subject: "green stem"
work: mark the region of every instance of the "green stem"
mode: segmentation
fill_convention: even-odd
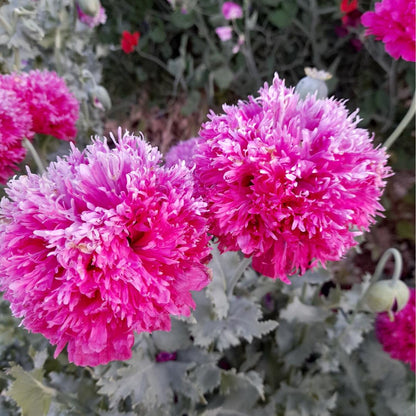
[[[390,248],[386,250],[378,262],[376,269],[370,283],[376,282],[379,279],[387,261],[390,256],[394,257],[395,262],[393,275],[391,279],[395,281],[399,280],[402,272],[403,263],[401,253],[395,248]]]
[[[250,258],[244,258],[239,264],[232,278],[228,287],[227,292],[228,296],[230,296],[233,292],[234,288],[241,277],[243,273],[250,263],[252,258],[248,257]]]
[[[386,149],[389,149],[400,135],[413,118],[416,112],[416,93],[413,97],[411,105],[408,111],[402,120],[393,132],[388,138],[383,145]]]
[[[23,141],[24,146],[29,150],[35,162],[39,172],[42,174],[45,172],[45,169],[39,155],[34,147],[30,141],[26,138],[24,138]]]

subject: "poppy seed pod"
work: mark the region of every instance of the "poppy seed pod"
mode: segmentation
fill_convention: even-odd
[[[382,280],[371,285],[365,296],[365,301],[372,312],[378,313],[385,312],[394,313],[399,311],[405,307],[410,297],[410,292],[408,286],[400,280]]]
[[[307,95],[314,95],[316,92],[316,98],[319,99],[326,98],[328,94],[328,89],[326,85],[325,80],[330,79],[332,75],[324,71],[318,71],[317,69],[313,68],[306,67],[305,70],[306,77],[302,78],[298,83],[295,88],[295,92],[299,94],[302,99],[306,98]]]

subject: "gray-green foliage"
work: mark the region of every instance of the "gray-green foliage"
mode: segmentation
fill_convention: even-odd
[[[138,334],[131,359],[124,362],[114,362],[91,369],[79,368],[67,362],[64,353],[54,360],[42,337],[27,334],[23,329],[15,330],[16,322],[5,313],[0,323],[2,342],[0,356],[5,371],[1,379],[3,392],[0,408],[5,416],[16,414],[16,401],[25,414],[72,415],[169,415],[234,416],[303,415],[307,416],[352,415],[410,416],[414,412],[413,373],[403,363],[391,359],[382,349],[373,332],[373,316],[359,306],[368,284],[368,277],[348,290],[335,287],[323,295],[322,288],[334,279],[329,271],[319,270],[292,279],[291,286],[257,275],[251,268],[248,260],[235,253],[220,254],[215,248],[210,266],[213,273],[212,283],[204,290],[195,294],[196,308],[190,317],[172,319],[171,332],[157,331],[151,334]],[[21,347],[11,361],[7,353],[16,342]],[[168,360],[158,359],[160,352],[172,354]]]

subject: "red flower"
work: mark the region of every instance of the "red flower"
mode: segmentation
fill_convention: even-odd
[[[358,0],[342,0],[340,8],[343,13],[349,13],[357,9],[358,4]]]
[[[123,31],[121,41],[121,47],[123,51],[127,54],[132,53],[137,45],[139,41],[140,37],[140,33],[138,32],[131,33],[127,31]]]
[[[357,27],[359,24],[362,13],[358,9],[358,0],[342,0],[340,7],[341,12],[343,13],[342,20],[344,26]]]

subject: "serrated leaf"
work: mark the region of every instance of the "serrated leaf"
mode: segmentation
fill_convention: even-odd
[[[190,363],[175,361],[162,362],[158,363],[151,359],[144,350],[139,349],[128,362],[126,366],[116,371],[117,377],[101,377],[97,383],[100,388],[99,393],[108,395],[111,399],[112,407],[116,407],[119,401],[130,396],[134,405],[140,404],[149,409],[166,405],[173,402],[174,392],[188,389],[186,374],[187,370],[195,365]]]
[[[352,322],[347,321],[345,316],[341,313],[338,313],[334,328],[328,328],[328,334],[330,338],[336,339],[341,348],[348,354],[349,354],[359,346],[363,340],[366,333],[373,329],[373,317],[369,315],[361,313],[354,315]]]
[[[56,394],[55,390],[42,384],[43,375],[42,370],[36,369],[30,372],[25,371],[21,366],[14,366],[10,368],[10,373],[15,379],[7,393],[7,395],[14,399],[22,411],[22,416],[38,416],[47,415],[52,399]]]
[[[218,412],[207,412],[203,414],[229,415],[234,413],[237,414],[249,415],[253,413],[250,411],[259,399],[264,400],[264,387],[262,378],[257,372],[253,371],[245,373],[238,373],[233,369],[222,373],[221,379],[220,394],[225,397],[221,402],[221,407],[218,409],[214,409]],[[225,409],[231,411],[231,413],[225,411]]]
[[[174,352],[175,351],[186,348],[191,344],[190,338],[190,334],[186,323],[177,319],[173,318],[171,320],[171,331],[155,331],[151,334],[157,348],[162,351]]]
[[[325,321],[331,314],[328,310],[326,310],[321,307],[317,306],[307,305],[301,302],[297,296],[295,296],[292,301],[288,304],[286,308],[281,311],[280,316],[283,320],[284,319],[289,322],[298,322],[308,324]]]
[[[259,321],[262,315],[260,307],[249,299],[232,297],[230,301],[230,307],[228,315],[223,319],[217,319],[213,315],[211,306],[203,293],[198,293],[196,296],[197,307],[194,313],[198,323],[190,327],[191,332],[195,339],[195,344],[206,347],[214,343],[219,351],[223,351],[231,346],[239,345],[241,337],[249,342],[255,337],[260,337],[271,331],[277,327],[278,323],[272,320],[264,321]]]

